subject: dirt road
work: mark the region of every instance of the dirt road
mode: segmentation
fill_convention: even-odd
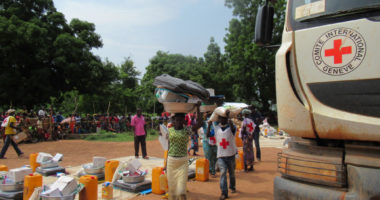
[[[68,167],[80,165],[92,161],[92,156],[102,156],[109,159],[126,156],[134,155],[134,149],[133,142],[95,142],[80,140],[63,140],[55,142],[45,142],[34,144],[22,144],[19,146],[26,156],[19,159],[11,146],[6,155],[7,159],[0,160],[0,164],[4,164],[11,168],[19,167],[29,163],[29,154],[36,152],[45,152],[53,154],[58,152],[64,154],[64,159],[60,166]],[[230,199],[237,199],[241,200],[250,199],[273,199],[273,180],[275,176],[279,175],[276,168],[276,156],[280,149],[276,148],[267,148],[262,148],[262,162],[256,163],[254,172],[246,173],[242,171],[236,173],[237,183],[237,193],[230,195]],[[220,194],[219,183],[219,178],[212,178],[207,182],[188,181],[188,195],[189,199],[199,200],[206,199],[218,199]],[[163,151],[158,141],[148,141],[147,146],[148,156],[163,157]],[[159,195],[151,194],[147,196],[133,198],[136,199],[161,199]],[[199,155],[203,155],[202,150]]]

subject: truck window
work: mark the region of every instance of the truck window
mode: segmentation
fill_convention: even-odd
[[[309,28],[315,26],[338,22],[333,20],[341,20],[339,21],[349,20],[362,17],[367,17],[375,15],[377,16],[380,15],[379,11],[380,5],[380,0],[290,0],[289,12],[288,20],[290,21],[291,29],[295,30],[305,28]]]

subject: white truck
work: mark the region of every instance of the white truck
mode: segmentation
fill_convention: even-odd
[[[286,16],[281,45],[276,55],[276,88],[279,128],[292,135],[289,147],[278,154],[278,168],[282,177],[276,177],[274,183],[274,199],[380,199],[380,60],[380,0],[287,0]],[[273,10],[268,4],[260,7],[256,19],[255,42],[259,44],[265,44],[270,42],[272,32],[273,16]]]

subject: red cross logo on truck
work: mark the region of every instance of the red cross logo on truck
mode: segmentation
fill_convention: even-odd
[[[334,64],[341,64],[343,59],[344,58],[342,58],[344,54],[351,54],[352,52],[352,47],[350,46],[345,47],[341,47],[342,43],[342,39],[336,39],[338,40],[334,40],[334,48],[332,49],[326,49],[325,52],[325,57],[334,56]]]
[[[332,76],[341,76],[350,73],[359,67],[365,58],[367,50],[366,42],[364,37],[356,30],[351,28],[342,27],[338,27],[330,30],[322,34],[316,41],[312,49],[311,53],[314,65],[318,68],[317,69],[326,74]],[[306,58],[298,58],[302,60],[306,60]]]
[[[223,147],[223,149],[226,149],[229,144],[228,140],[227,142],[225,138],[223,138],[219,145]]]

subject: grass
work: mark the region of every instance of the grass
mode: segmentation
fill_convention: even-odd
[[[95,134],[87,136],[86,136],[82,139],[86,140],[91,141],[97,141],[116,142],[123,142],[134,141],[134,137],[131,131],[128,132],[118,133],[109,132],[102,130],[99,134]],[[157,131],[155,130],[150,130],[152,129],[148,130],[148,134],[146,140],[156,140],[158,137]]]

